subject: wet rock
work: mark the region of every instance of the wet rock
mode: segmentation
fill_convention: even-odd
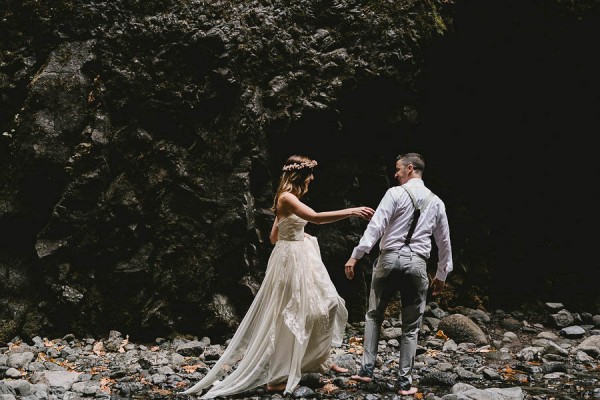
[[[203,355],[205,360],[209,361],[210,360],[217,360],[220,358],[224,351],[223,347],[219,345],[210,345],[210,346],[205,347]]]
[[[300,384],[301,385],[305,386],[312,389],[316,389],[321,387],[323,386],[321,382],[321,375],[317,373],[304,373],[306,374],[302,374]]]
[[[16,395],[16,393],[14,389],[6,384],[5,382],[1,381],[0,382],[0,394],[11,395]]]
[[[28,351],[14,354],[9,355],[7,361],[6,365],[17,369],[26,368],[29,364],[34,358],[34,354]]]
[[[4,377],[5,375],[8,379],[9,378],[15,379],[21,377],[21,372],[18,370],[14,368],[8,368],[4,373]]]
[[[544,345],[543,350],[543,354],[553,354],[565,356],[568,356],[569,352],[569,351],[551,341],[549,341]]]
[[[502,379],[501,375],[495,370],[487,367],[482,370],[482,373],[485,378],[489,380],[502,380]]]
[[[315,394],[314,390],[306,386],[299,386],[299,387],[295,389],[292,393],[292,397],[295,398],[301,399],[302,398],[308,398],[314,396]]]
[[[421,378],[420,382],[426,385],[441,386],[445,386],[449,387],[455,385],[458,377],[457,374],[449,372],[437,371],[433,371],[428,373],[424,374],[423,378]]]
[[[464,396],[460,398],[477,399],[502,400],[520,400],[524,399],[524,394],[521,388],[517,387],[502,389],[496,388],[482,389],[478,389],[466,383],[458,383],[451,388],[451,393],[461,396]],[[454,398],[445,395],[442,400],[449,400]]]
[[[554,325],[555,326],[560,328],[569,326],[573,324],[575,320],[571,313],[565,310],[562,310],[558,312],[558,313],[550,315],[550,317]]]
[[[179,354],[183,356],[198,356],[203,353],[206,346],[205,342],[194,340],[186,343],[181,343],[183,344],[178,345],[175,351]]]
[[[546,331],[542,332],[540,332],[537,336],[538,338],[551,340],[554,341],[559,339],[559,336],[552,332]]]
[[[522,326],[522,323],[516,319],[511,317],[507,318],[506,318],[501,321],[501,326],[506,329],[512,331],[517,331],[521,330]]]
[[[81,373],[73,371],[40,371],[32,374],[31,381],[34,383],[43,383],[55,387],[61,387],[65,389],[65,390],[69,390],[73,384],[73,383],[77,382]]]
[[[578,326],[569,326],[564,328],[559,331],[560,335],[569,338],[582,338],[586,332],[582,327]]]
[[[108,351],[117,352],[121,348],[124,343],[124,340],[120,331],[113,330],[109,332],[109,336],[108,338],[104,343],[104,348]]]
[[[400,328],[393,327],[385,329],[381,332],[381,339],[385,340],[396,339],[400,337],[402,333],[402,329]]]
[[[562,303],[547,302],[545,305],[546,309],[550,311],[556,312],[561,310],[564,309],[564,305]]]
[[[597,358],[600,356],[600,335],[593,335],[595,336],[590,336],[582,341],[577,347],[578,350],[582,351],[592,357]]]
[[[490,322],[491,318],[489,314],[486,312],[482,310],[477,309],[473,309],[468,311],[466,315],[474,321],[481,325],[484,325]]]
[[[480,327],[469,318],[461,314],[452,314],[442,319],[438,327],[448,336],[458,343],[463,343],[463,342],[479,344],[487,344],[488,342],[487,337]]]

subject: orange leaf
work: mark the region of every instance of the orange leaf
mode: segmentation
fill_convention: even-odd
[[[195,365],[191,365],[183,366],[182,368],[185,372],[189,373],[193,373],[196,372],[197,369],[202,367],[205,365],[197,364]]]
[[[359,344],[363,342],[363,338],[357,337],[350,337],[348,341],[349,344]]]
[[[327,383],[327,384],[322,387],[324,388],[322,388],[325,393],[330,394],[334,392],[339,389],[337,386],[331,383]]]

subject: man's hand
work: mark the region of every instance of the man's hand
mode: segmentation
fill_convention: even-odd
[[[345,274],[347,278],[351,280],[354,276],[354,269],[357,262],[357,259],[350,257],[348,261],[346,262],[345,267]]]
[[[445,281],[442,281],[436,278],[434,278],[431,283],[432,291],[432,295],[435,296],[436,296],[440,295],[445,285]]]

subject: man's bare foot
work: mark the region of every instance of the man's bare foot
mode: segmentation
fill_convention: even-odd
[[[267,391],[272,392],[281,392],[285,390],[287,384],[285,382],[281,383],[272,385],[271,384],[267,384]]]
[[[411,387],[410,389],[406,390],[400,390],[399,389],[398,394],[403,395],[412,395],[416,393],[417,393],[418,389],[415,387]]]
[[[346,368],[341,367],[336,364],[334,364],[329,368],[333,371],[337,373],[347,373],[349,370]]]
[[[356,380],[362,382],[368,383],[372,381],[372,378],[368,376],[352,375],[351,378],[352,380]]]

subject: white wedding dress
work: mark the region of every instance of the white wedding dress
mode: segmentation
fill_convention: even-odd
[[[320,249],[316,238],[312,236],[305,237],[304,230],[307,221],[293,214],[278,222],[279,238],[270,256],[264,279],[254,300],[224,353],[204,378],[181,394],[196,394],[209,387],[209,391],[199,398],[208,399],[240,393],[268,383],[274,384],[288,381],[284,393],[291,393],[298,384],[303,373],[312,372],[326,372],[331,366],[330,356],[331,346],[341,346],[348,315],[344,300],[338,294],[321,259]]]

